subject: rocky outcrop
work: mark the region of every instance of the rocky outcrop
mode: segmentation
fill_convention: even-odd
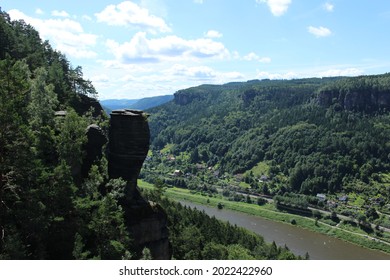
[[[325,107],[329,107],[333,104],[337,103],[342,106],[345,110],[352,111],[364,111],[369,113],[384,109],[390,109],[390,90],[386,92],[371,92],[367,91],[363,92],[355,91],[351,91],[346,93],[335,91],[324,90],[320,92],[318,98],[319,104]]]
[[[79,94],[74,97],[70,102],[71,107],[75,109],[76,112],[80,115],[82,115],[92,109],[92,114],[95,118],[104,114],[104,112],[103,108],[97,99],[89,97],[85,95]]]
[[[174,94],[174,102],[179,105],[186,105],[192,102],[193,98],[191,96],[179,91]]]
[[[81,170],[83,178],[87,178],[90,169],[93,164],[102,158],[104,145],[107,143],[107,139],[102,130],[98,125],[92,124],[87,127],[86,131],[87,141],[83,148],[85,152],[85,156],[83,160],[82,166],[82,170]]]
[[[244,107],[246,107],[250,105],[250,104],[259,93],[259,92],[252,88],[251,89],[245,90],[241,95],[241,96],[243,103]]]
[[[143,247],[148,247],[151,251],[152,255],[154,259],[170,259],[166,213],[159,206],[143,199],[138,190],[137,185],[137,181],[143,162],[146,158],[149,147],[150,132],[146,117],[142,111],[134,110],[115,110],[111,114],[109,134],[108,155],[108,170],[110,178],[123,178],[127,183],[125,191],[125,198],[122,204],[125,211],[127,225],[133,236],[136,247],[142,250]]]
[[[340,105],[344,109],[350,111],[363,111],[367,113],[390,109],[390,76],[386,73],[385,75],[357,77],[344,79],[345,80],[338,81],[319,90],[318,99],[319,104],[326,107],[336,104]]]
[[[108,158],[108,170],[110,178],[118,178],[120,177],[128,182],[128,187],[126,197],[128,200],[132,200],[133,196],[137,195],[138,191],[136,188],[139,175],[142,165],[147,155],[149,148],[149,143],[150,135],[148,123],[142,111],[134,110],[114,110],[111,114],[109,133]]]
[[[134,201],[125,207],[127,223],[138,252],[140,252],[145,247],[150,249],[153,259],[158,260],[166,260],[171,258],[170,246],[168,238],[167,217],[163,209],[156,203],[143,201],[139,200]]]
[[[191,88],[184,90],[180,90],[175,93],[174,94],[174,103],[180,105],[186,105],[194,101],[195,100],[202,100],[206,98],[208,94],[212,92],[213,91],[209,89],[204,86],[198,86],[200,87]]]

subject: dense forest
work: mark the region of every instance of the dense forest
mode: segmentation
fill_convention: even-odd
[[[370,219],[378,219],[377,211],[390,213],[390,74],[372,76],[298,79],[294,80],[255,80],[242,83],[231,83],[223,85],[203,85],[176,92],[174,101],[147,111],[151,114],[149,122],[152,134],[152,154],[143,174],[145,179],[159,177],[178,186],[213,193],[224,191],[228,193],[239,181],[240,191],[273,196],[294,193],[306,196],[324,208],[323,202],[315,196],[332,198],[334,203],[324,207],[335,207],[339,204],[351,203],[342,209],[346,215],[353,211]],[[184,176],[166,176],[175,170],[180,170]],[[390,226],[389,218],[385,218],[377,223]],[[236,196],[230,191],[230,196]]]
[[[267,244],[262,237],[245,229],[218,220],[214,217],[211,217],[201,211],[184,206],[177,202],[164,198],[162,190],[163,186],[161,181],[157,180],[156,189],[153,191],[144,190],[144,195],[157,202],[164,208],[168,216],[168,223],[170,234],[170,241],[172,245],[172,259],[184,259],[191,260],[204,259],[208,260],[215,259],[223,260],[226,259],[233,260],[280,259],[291,260],[298,259],[290,251],[287,247],[279,247],[275,243]],[[307,253],[305,258],[310,258]]]
[[[80,171],[83,157],[83,146],[86,142],[86,127],[92,123],[99,123],[103,128],[106,122],[104,115],[95,109],[100,107],[95,99],[97,93],[90,81],[84,80],[81,66],[73,68],[65,56],[52,48],[47,41],[42,42],[37,31],[22,21],[11,21],[6,12],[1,12],[0,17],[0,183],[0,259],[60,259],[83,258],[118,258],[126,253],[125,248],[130,248],[130,240],[125,230],[122,211],[113,194],[104,196],[99,193],[98,186],[105,180],[104,161],[97,163],[89,171],[90,176],[82,176]],[[55,117],[57,111],[66,112]]]
[[[128,205],[123,205],[126,182],[121,179],[109,179],[107,168],[108,163],[103,148],[99,159],[86,165],[85,148],[87,141],[86,130],[92,124],[98,125],[107,137],[108,120],[96,99],[97,93],[90,81],[84,79],[81,66],[73,67],[64,55],[53,49],[47,41],[43,42],[34,28],[22,21],[12,21],[7,13],[0,11],[0,259],[150,259],[152,255],[149,249],[135,247],[133,238],[128,226],[125,210]],[[169,240],[171,244],[172,256],[177,259],[213,258],[256,258],[289,259],[296,258],[285,248],[279,248],[274,244],[266,244],[261,237],[238,228],[209,218],[205,215],[160,198],[152,192],[150,197],[160,200],[168,215]]]

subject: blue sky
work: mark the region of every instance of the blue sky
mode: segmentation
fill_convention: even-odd
[[[269,78],[274,79],[285,79],[344,75],[351,76],[390,72],[390,1],[386,0],[197,0],[139,0],[129,1],[99,0],[89,1],[37,0],[33,1],[17,0],[0,0],[0,7],[14,19],[23,19],[37,29],[44,40],[49,40],[53,47],[65,54],[73,66],[82,66],[85,77],[92,81],[99,93],[99,99],[120,98],[136,99],[144,97],[171,94],[180,89],[207,83],[213,84]]]

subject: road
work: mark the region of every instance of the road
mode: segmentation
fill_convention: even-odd
[[[340,220],[353,222],[357,224],[359,224],[359,220],[344,215],[338,214],[337,215],[337,216]],[[266,200],[267,200],[268,203],[274,203],[274,200],[268,197],[263,196],[261,195],[249,194],[249,195],[252,199],[262,198]],[[330,215],[333,213],[322,209],[318,209],[313,207],[308,207],[309,210],[314,211],[319,211],[321,214],[326,215]],[[376,224],[369,223],[372,229],[378,228],[380,230],[384,232],[389,232],[390,234],[390,229],[381,226],[377,226]],[[380,241],[389,245],[390,245],[390,243],[386,242],[382,240],[378,239],[372,237],[373,240]],[[236,191],[236,194],[247,195],[247,193]],[[363,236],[368,238],[368,236],[363,234],[357,234]],[[351,232],[346,230],[342,229],[344,231]]]

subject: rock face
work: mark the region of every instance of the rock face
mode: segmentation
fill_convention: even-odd
[[[200,87],[191,88],[184,90],[180,90],[175,93],[174,94],[174,103],[180,105],[186,105],[190,103],[195,100],[202,100],[206,98],[207,94],[211,92],[211,90],[207,88],[204,87],[206,86],[198,86]]]
[[[175,93],[174,96],[174,102],[179,105],[184,105],[189,104],[192,100],[192,98],[188,95],[183,94],[179,93]]]
[[[390,91],[386,92],[361,92],[355,91],[346,93],[334,91],[320,91],[318,98],[319,104],[325,107],[329,107],[336,102],[342,106],[345,110],[352,111],[357,111],[374,112],[381,109],[390,109]]]
[[[108,170],[110,178],[123,178],[127,183],[125,191],[125,199],[122,204],[125,211],[127,224],[129,229],[132,233],[136,247],[141,250],[145,247],[150,249],[154,259],[170,259],[170,255],[167,225],[167,217],[163,210],[157,205],[143,199],[138,190],[137,185],[137,181],[143,162],[146,158],[149,147],[150,132],[146,118],[142,111],[134,110],[115,110],[111,114],[109,134],[108,155]]]
[[[94,98],[89,97],[81,94],[76,96],[78,97],[71,100],[71,105],[79,115],[82,115],[92,109],[92,114],[94,117],[98,117],[104,113],[104,111],[99,101]]]
[[[353,111],[359,111],[369,113],[380,111],[389,110],[390,108],[390,77],[389,73],[384,75],[368,76],[349,78],[338,81],[321,89],[318,94],[318,101],[321,106],[328,107],[335,104],[340,105],[344,110]]]
[[[136,196],[138,192],[136,188],[139,175],[142,165],[147,155],[149,148],[149,142],[150,136],[149,127],[145,117],[142,111],[134,110],[114,110],[111,114],[109,134],[108,157],[108,170],[110,178],[121,178],[128,182],[128,189],[126,195],[127,199],[131,200],[133,196]]]
[[[106,137],[100,127],[96,124],[92,124],[87,127],[86,132],[87,138],[87,142],[84,146],[83,150],[85,151],[85,157],[82,164],[82,178],[86,178],[90,169],[94,162],[101,159],[103,151],[103,147],[107,142]]]

